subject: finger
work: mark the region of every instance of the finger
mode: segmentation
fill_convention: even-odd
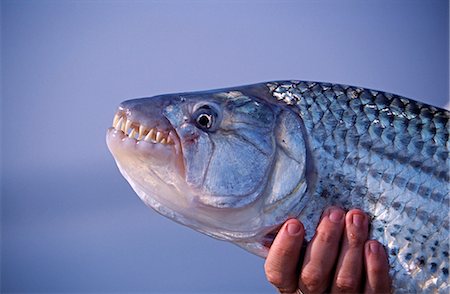
[[[335,207],[331,207],[324,212],[324,215],[316,231],[315,235],[307,248],[301,272],[300,280],[301,288],[313,293],[323,292],[327,289],[330,279],[332,270],[335,264],[341,237],[344,227],[344,212],[342,209]]]
[[[282,293],[294,293],[298,288],[298,280],[297,267],[302,244],[305,235],[303,226],[297,219],[289,219],[284,225],[277,235],[269,251],[269,253],[265,263],[265,271],[267,279],[271,283]]]
[[[389,266],[388,262],[387,255],[382,245],[376,241],[372,240],[366,242],[365,247],[365,264],[366,278],[365,293],[390,293],[391,287],[391,281],[389,275]]]
[[[368,217],[361,211],[356,209],[348,212],[345,218],[345,227],[342,242],[342,246],[335,273],[334,281],[332,287],[332,293],[359,293],[361,288],[361,280],[363,268],[364,245],[368,237]]]

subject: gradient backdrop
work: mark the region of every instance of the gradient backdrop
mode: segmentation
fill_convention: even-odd
[[[1,1],[1,61],[2,79],[1,110],[2,139],[1,292],[209,292],[213,293],[242,292],[269,293],[274,291],[265,280],[262,260],[231,244],[214,240],[167,220],[149,209],[140,201],[119,173],[105,143],[105,131],[110,125],[116,107],[121,100],[164,93],[224,87],[276,79],[299,79],[338,82],[388,91],[440,106],[446,105],[449,98],[449,0],[416,1],[410,0],[345,1]]]

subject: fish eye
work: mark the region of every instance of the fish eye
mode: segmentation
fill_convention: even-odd
[[[193,118],[196,124],[199,128],[204,130],[207,131],[213,129],[217,119],[217,114],[214,109],[207,105],[204,105],[197,109],[194,113]]]
[[[211,115],[202,113],[197,118],[197,122],[201,127],[209,129],[211,127],[213,118]]]

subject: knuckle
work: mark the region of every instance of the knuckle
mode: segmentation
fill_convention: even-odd
[[[284,283],[284,280],[283,275],[280,271],[276,270],[273,269],[269,267],[265,267],[265,272],[267,280],[276,287],[279,288],[283,287]]]
[[[365,242],[365,239],[362,235],[355,232],[349,232],[347,235],[348,246],[352,249],[357,248],[362,248]]]
[[[320,270],[312,269],[309,270],[305,268],[301,274],[301,280],[302,284],[306,287],[308,291],[315,293],[320,292],[322,289],[324,282],[323,275],[321,271]]]
[[[276,270],[268,269],[266,267],[266,277],[269,282],[277,288],[280,293],[294,293],[297,289],[298,287],[296,282],[289,281],[282,272]]]
[[[338,276],[336,279],[335,285],[337,289],[341,292],[356,292],[358,289],[358,282],[355,278],[351,277],[342,276]]]
[[[338,242],[339,240],[338,236],[332,232],[323,230],[321,230],[317,232],[317,238],[320,243],[327,244],[333,244]]]
[[[293,255],[294,251],[293,252],[292,248],[287,247],[283,247],[279,246],[281,247],[276,248],[276,254],[279,258],[283,258],[288,257]]]
[[[387,271],[383,266],[377,264],[375,265],[370,266],[367,270],[368,275],[375,277],[380,277],[386,275]]]

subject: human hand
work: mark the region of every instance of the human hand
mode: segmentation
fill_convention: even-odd
[[[386,253],[382,245],[374,240],[368,240],[369,217],[361,210],[353,209],[346,213],[338,207],[329,207],[324,213],[313,238],[307,246],[302,265],[300,262],[300,254],[305,234],[303,226],[297,219],[287,220],[278,233],[270,249],[265,264],[265,271],[268,281],[274,285],[280,293],[321,293],[325,292],[338,293],[389,293],[391,288],[391,281],[389,275],[389,266]]]

